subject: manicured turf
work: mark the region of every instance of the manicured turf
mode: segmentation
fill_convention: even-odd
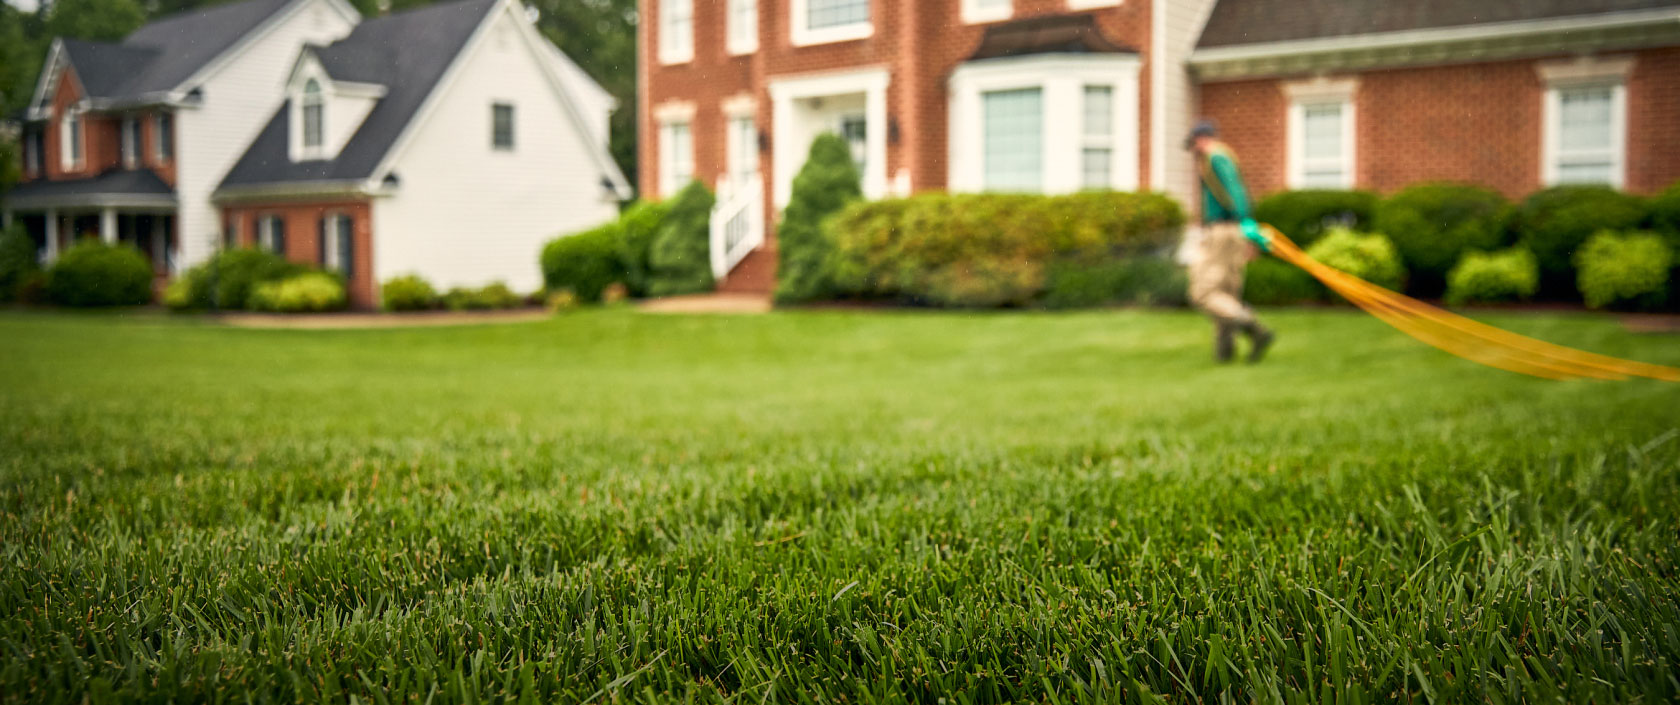
[[[314,332],[237,330],[154,316],[0,314],[0,699],[38,701],[701,702],[1292,701],[1667,701],[1680,695],[1680,385],[1532,381],[1443,356],[1350,311],[1273,313],[1281,344],[1266,366],[1216,368],[1207,362],[1207,325],[1190,313],[963,314],[780,314],[758,317],[661,317],[600,310],[532,324],[446,329]],[[1655,362],[1680,363],[1680,338],[1627,335],[1609,317],[1509,315],[1493,321],[1549,340]]]

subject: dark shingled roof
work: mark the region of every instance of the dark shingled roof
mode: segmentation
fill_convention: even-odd
[[[154,196],[173,199],[174,191],[151,170],[112,170],[90,178],[70,180],[43,180],[17,184],[6,194],[7,200],[15,204],[26,201],[45,200],[66,200],[87,197],[119,195],[126,196]]]
[[[1111,41],[1101,33],[1092,16],[1087,14],[1042,16],[987,26],[979,47],[967,60],[978,60],[1037,54],[1060,53],[1133,53],[1132,49]]]
[[[487,14],[498,0],[464,0],[391,15],[362,22],[349,36],[329,46],[309,49],[318,57],[328,74],[336,80],[381,84],[387,90],[334,160],[291,162],[288,149],[290,104],[283,104],[222,182],[222,187],[314,181],[339,181],[369,178]]]
[[[1680,0],[1218,0],[1197,46],[1208,48],[1272,42],[1315,39],[1412,30],[1432,29],[1663,8],[1680,8]]]
[[[63,39],[70,60],[90,97],[119,100],[135,99],[146,94],[172,90],[234,45],[247,34],[294,0],[246,0],[174,14],[150,23],[133,32],[119,44]]]

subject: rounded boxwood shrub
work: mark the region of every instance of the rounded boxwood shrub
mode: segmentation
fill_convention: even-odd
[[[392,278],[381,285],[381,302],[384,309],[390,311],[417,311],[435,308],[439,305],[439,297],[434,287],[422,277],[417,274],[408,274]]]
[[[823,220],[837,212],[848,203],[862,198],[860,176],[846,141],[834,133],[825,133],[812,142],[807,161],[793,180],[790,201],[778,227],[779,267],[774,298],[781,303],[803,302],[831,298],[833,288],[831,272],[832,246],[821,226]]]
[[[1619,233],[1604,231],[1592,236],[1575,255],[1579,289],[1587,305],[1593,308],[1613,307],[1648,310],[1660,307],[1667,297],[1669,270],[1673,262],[1673,252],[1659,235],[1647,232]]]
[[[1060,262],[1050,268],[1041,304],[1047,308],[1061,309],[1123,304],[1166,306],[1183,306],[1187,301],[1187,279],[1183,270],[1165,257],[1134,257],[1107,260],[1098,263]]]
[[[14,222],[11,226],[0,233],[0,302],[16,300],[18,296],[18,290],[26,278],[40,269],[34,242],[28,235],[21,223]]]
[[[280,280],[263,282],[255,286],[249,299],[252,310],[282,313],[301,313],[322,312],[343,309],[347,301],[344,284],[338,277],[325,272],[310,271]]]
[[[211,309],[242,310],[250,308],[249,298],[257,285],[266,282],[277,281],[309,271],[307,266],[291,262],[280,255],[256,249],[242,248],[222,251],[208,260],[181,273],[165,292],[165,303],[171,308],[179,310],[194,310]]]
[[[652,296],[667,296],[708,292],[714,287],[710,261],[710,217],[715,201],[714,195],[699,181],[694,181],[684,188],[671,200],[668,213],[650,248],[649,263],[651,273],[648,290]]]
[[[1398,291],[1404,284],[1406,272],[1396,248],[1387,237],[1379,234],[1363,234],[1344,229],[1334,229],[1306,252],[1309,256],[1326,265],[1387,289]]]
[[[1411,277],[1410,292],[1431,297],[1443,292],[1447,273],[1469,249],[1487,251],[1498,249],[1507,243],[1506,227],[1511,207],[1500,193],[1483,187],[1448,183],[1426,183],[1409,187],[1378,203],[1373,217],[1373,230],[1387,236],[1400,256],[1402,264]]]
[[[1535,295],[1539,285],[1539,271],[1535,256],[1525,248],[1518,247],[1492,253],[1468,252],[1449,273],[1446,301],[1454,306],[1472,303],[1495,303],[1525,300]]]
[[[97,307],[142,305],[151,301],[153,274],[151,265],[139,251],[128,245],[108,245],[96,240],[85,240],[74,245],[61,255],[48,271],[47,294],[50,301],[60,305],[76,307]]]
[[[1522,244],[1535,254],[1542,274],[1542,292],[1554,297],[1570,297],[1573,293],[1573,255],[1587,239],[1601,230],[1623,231],[1639,229],[1646,217],[1646,207],[1640,198],[1603,186],[1571,185],[1553,187],[1536,192],[1523,201],[1513,217],[1512,226]]]
[[[442,296],[443,306],[451,311],[512,309],[523,305],[524,299],[514,292],[503,282],[495,282],[480,288],[457,287],[450,290]]]
[[[1243,295],[1245,300],[1255,305],[1292,305],[1323,300],[1326,296],[1326,288],[1308,273],[1290,264],[1271,257],[1261,257],[1250,262],[1245,271]]]
[[[1363,231],[1371,226],[1378,199],[1375,193],[1357,190],[1305,189],[1279,192],[1263,199],[1255,206],[1254,217],[1259,221],[1274,226],[1302,248],[1309,247],[1331,228],[1340,227]]]
[[[650,288],[651,267],[649,260],[652,245],[669,213],[669,205],[665,203],[642,201],[633,205],[622,213],[618,222],[621,228],[619,244],[619,254],[625,277],[624,281],[629,294],[638,297],[647,296]]]
[[[541,260],[545,289],[549,291],[572,290],[579,301],[593,303],[601,301],[604,290],[613,283],[623,281],[625,274],[620,255],[620,247],[624,229],[620,222],[613,222],[579,233],[558,238],[548,243],[542,251]]]

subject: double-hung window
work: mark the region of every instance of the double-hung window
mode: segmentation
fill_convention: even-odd
[[[660,154],[661,194],[667,197],[671,196],[688,184],[694,177],[694,158],[691,128],[689,121],[674,121],[665,122],[661,129]]]
[[[60,135],[61,167],[66,170],[73,170],[78,169],[83,165],[84,121],[80,112],[74,109],[67,109],[61,119],[60,124]]]
[[[1031,88],[985,92],[981,94],[982,112],[984,189],[996,191],[1041,192],[1043,188],[1043,89]]]
[[[729,53],[736,55],[752,53],[758,49],[758,0],[728,0],[728,35],[727,46]]]
[[[683,63],[692,60],[694,52],[693,0],[659,0],[659,59],[661,63],[670,64]]]
[[[121,120],[120,146],[122,162],[125,168],[130,169],[137,167],[140,161],[141,137],[141,125],[137,117],[126,117]]]
[[[1086,85],[1083,91],[1083,134],[1081,158],[1082,164],[1082,187],[1089,189],[1107,189],[1113,187],[1114,135],[1114,88],[1110,85]]]
[[[173,118],[171,113],[159,112],[154,115],[153,120],[154,144],[154,158],[160,162],[166,162],[173,158]]]
[[[1353,99],[1357,84],[1351,79],[1336,81],[1320,79],[1286,85],[1285,89],[1290,99],[1287,127],[1288,133],[1288,183],[1293,188],[1319,188],[1342,189],[1355,187],[1355,111]]]
[[[794,45],[807,45],[860,39],[873,35],[870,0],[792,0],[791,17],[792,25],[791,38]]]
[[[1622,182],[1624,111],[1623,87],[1618,83],[1556,87],[1548,91],[1548,137],[1547,184],[1585,183],[1620,186]]]
[[[969,23],[976,23],[993,22],[1008,19],[1013,15],[1013,0],[961,0],[961,13],[963,21]]]
[[[320,221],[319,246],[319,262],[322,267],[348,276],[353,273],[354,265],[353,219],[347,214],[328,214]]]
[[[494,103],[492,107],[492,144],[494,149],[502,151],[510,151],[514,149],[515,141],[515,114],[513,105],[506,103]]]
[[[727,139],[730,178],[736,186],[744,185],[759,170],[759,157],[755,119],[750,115],[730,117]]]
[[[302,98],[302,127],[301,142],[304,152],[311,156],[318,156],[323,148],[324,138],[324,100],[319,82],[311,77],[305,85]]]
[[[284,256],[286,252],[285,220],[280,215],[266,215],[258,217],[257,228],[257,247],[261,249]]]

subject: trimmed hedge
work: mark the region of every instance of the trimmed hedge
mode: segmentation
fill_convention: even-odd
[[[1311,275],[1295,266],[1273,257],[1261,257],[1250,262],[1245,271],[1243,296],[1247,302],[1257,305],[1291,305],[1325,300],[1327,294],[1326,289]]]
[[[284,313],[306,313],[339,310],[345,307],[347,299],[344,283],[337,276],[319,271],[310,271],[280,280],[263,282],[256,285],[249,298],[252,310]]]
[[[1536,257],[1526,248],[1518,247],[1492,253],[1468,252],[1449,273],[1446,300],[1451,306],[1472,303],[1495,303],[1527,300],[1536,294],[1539,284],[1539,272]]]
[[[0,233],[0,303],[18,299],[20,287],[26,279],[40,270],[35,244],[28,235],[21,223],[14,222],[11,227]]]
[[[280,255],[257,249],[241,248],[222,251],[210,259],[180,274],[165,293],[165,303],[171,308],[179,310],[211,309],[242,310],[250,308],[249,300],[252,292],[258,284],[281,280],[310,271],[309,267],[288,261]]]
[[[150,263],[137,249],[126,245],[108,245],[96,240],[84,240],[66,250],[48,270],[46,286],[48,299],[56,304],[74,307],[94,307],[142,305],[151,302],[153,273]]]
[[[541,255],[541,265],[546,291],[571,290],[580,302],[600,303],[604,291],[611,284],[624,281],[626,274],[621,255],[621,247],[625,229],[622,221],[615,221],[590,230],[556,239],[546,244]]]
[[[1650,310],[1660,307],[1667,298],[1668,281],[1674,253],[1658,234],[1647,232],[1618,233],[1611,231],[1603,231],[1590,238],[1575,255],[1574,262],[1578,270],[1578,286],[1586,304],[1593,308],[1611,307]]]
[[[1280,192],[1264,198],[1256,205],[1254,213],[1256,220],[1274,226],[1302,248],[1309,247],[1332,228],[1339,227],[1360,230],[1371,228],[1379,197],[1373,192],[1356,190],[1305,189]]]
[[[1166,257],[1133,257],[1107,260],[1095,263],[1063,262],[1052,265],[1047,276],[1046,290],[1040,303],[1047,308],[1060,309],[1114,305],[1185,306],[1188,299],[1188,281],[1183,269]]]
[[[633,205],[622,213],[618,222],[620,229],[619,253],[626,287],[632,296],[640,297],[648,295],[650,289],[651,267],[649,259],[653,242],[659,233],[669,213],[669,203],[641,201]]]
[[[440,304],[439,295],[433,286],[418,274],[409,274],[395,277],[383,283],[381,287],[381,306],[388,311],[416,311],[434,309]]]
[[[505,283],[495,282],[481,288],[457,287],[451,289],[442,296],[442,305],[452,311],[481,310],[494,310],[518,308],[524,304],[524,298],[512,291]]]
[[[926,193],[905,199],[853,203],[824,225],[835,251],[828,265],[836,296],[892,300],[940,306],[982,307],[1027,305],[1045,293],[1050,266],[1094,265],[1108,259],[1162,252],[1175,242],[1186,216],[1174,200],[1158,193],[1084,192],[1061,196]]]
[[[1512,220],[1512,226],[1522,244],[1535,254],[1542,274],[1542,292],[1551,297],[1572,297],[1575,282],[1573,256],[1588,239],[1601,230],[1625,231],[1638,229],[1646,219],[1647,209],[1641,198],[1603,186],[1570,185],[1549,188],[1531,194],[1518,207]]]
[[[792,303],[831,298],[833,286],[827,264],[831,256],[832,246],[821,227],[822,221],[840,210],[848,203],[862,198],[860,177],[846,140],[832,133],[824,133],[813,142],[806,162],[793,181],[791,198],[777,231],[780,263],[775,298],[778,303]]]
[[[1364,234],[1344,229],[1334,229],[1306,252],[1309,256],[1326,265],[1390,290],[1399,291],[1405,282],[1406,272],[1396,248],[1388,238],[1379,234]]]
[[[1468,250],[1497,250],[1507,244],[1506,225],[1510,217],[1511,207],[1497,191],[1477,186],[1447,183],[1425,183],[1406,188],[1379,203],[1374,214],[1373,229],[1389,238],[1411,277],[1410,292],[1431,297],[1444,291],[1446,274]]]
[[[715,196],[699,181],[694,181],[679,192],[669,203],[669,211],[652,243],[648,258],[650,269],[648,292],[655,297],[708,292],[714,287],[710,261],[710,215],[715,202]]]

